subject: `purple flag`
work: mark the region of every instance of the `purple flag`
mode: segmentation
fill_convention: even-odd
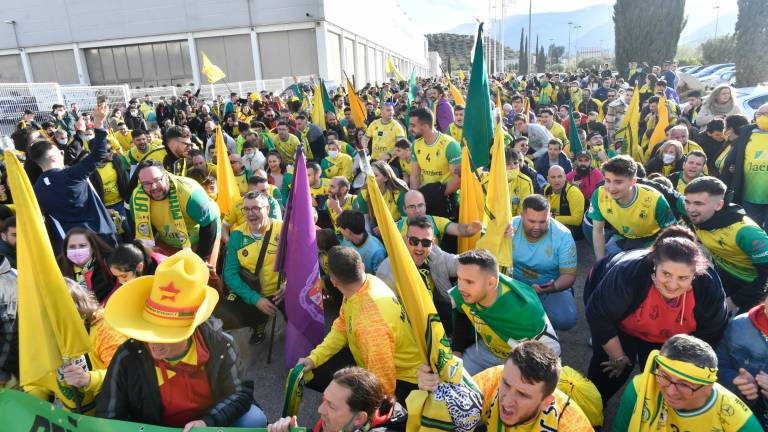
[[[322,290],[319,281],[319,267],[315,227],[303,148],[300,146],[297,150],[293,184],[287,204],[281,232],[275,269],[286,278],[285,306],[287,317],[287,324],[285,346],[285,366],[289,369],[295,366],[298,358],[307,356],[312,349],[321,342],[324,336],[324,320],[322,308]]]

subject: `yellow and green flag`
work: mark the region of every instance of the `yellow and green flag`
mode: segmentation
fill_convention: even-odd
[[[26,173],[14,153],[6,150],[5,157],[9,186],[14,198],[17,219],[23,221],[17,229],[18,310],[19,324],[19,350],[20,384],[24,386],[37,384],[44,385],[46,378],[62,365],[64,359],[78,358],[90,350],[90,340],[56,260],[36,197]]]
[[[497,122],[494,133],[494,139],[488,186],[485,204],[485,213],[487,221],[486,232],[477,242],[476,246],[489,251],[497,257],[500,266],[508,268],[512,267],[512,239],[504,235],[512,218],[505,158],[504,135],[501,122]]]
[[[227,214],[233,209],[234,205],[240,198],[240,194],[236,179],[232,168],[220,125],[216,129],[215,147],[217,162],[216,166],[218,193],[216,201],[222,214]]]
[[[208,83],[212,84],[226,77],[225,73],[217,65],[213,64],[205,53],[201,51],[203,66],[202,64],[201,72],[207,77]]]
[[[463,146],[462,150],[460,195],[459,216],[459,222],[464,224],[483,220],[483,213],[485,198],[481,185],[471,168],[471,162],[469,152],[467,146]],[[459,253],[474,249],[480,237],[480,233],[470,237],[458,237],[458,249]]]

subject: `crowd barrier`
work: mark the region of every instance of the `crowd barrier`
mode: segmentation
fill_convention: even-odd
[[[32,111],[35,115],[35,119],[39,122],[47,120],[54,104],[63,104],[68,111],[72,103],[76,103],[81,112],[93,111],[98,97],[103,95],[111,108],[124,108],[131,98],[142,98],[147,94],[155,102],[163,95],[167,99],[173,96],[179,96],[189,89],[198,90],[189,86],[172,86],[137,88],[130,88],[126,85],[87,86],[73,85],[61,85],[57,83],[0,83],[0,135],[10,135],[16,129],[16,125],[26,110]],[[265,91],[279,93],[294,84],[294,77],[286,77],[279,79],[274,79],[211,84],[201,84],[199,98],[212,101],[220,97],[227,101],[231,92],[235,92],[243,97],[252,92]],[[311,75],[295,77],[301,83],[310,82]]]

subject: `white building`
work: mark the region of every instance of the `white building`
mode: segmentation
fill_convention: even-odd
[[[436,51],[429,51],[428,54],[429,76],[438,76],[442,75],[442,60],[440,54]]]
[[[0,14],[0,47],[0,83],[41,82],[100,85],[127,84],[133,88],[206,82],[200,73],[203,52],[226,73],[228,82],[273,79],[291,76],[312,75],[341,82],[344,72],[360,86],[367,82],[382,82],[385,78],[386,60],[388,56],[406,77],[414,67],[421,76],[428,75],[427,41],[414,22],[394,3],[370,0],[133,0],[128,2],[85,0],[75,2],[42,0],[5,1]]]

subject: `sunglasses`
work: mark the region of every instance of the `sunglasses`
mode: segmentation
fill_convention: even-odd
[[[422,239],[415,237],[410,237],[409,236],[408,241],[411,246],[417,246],[421,243],[421,246],[427,248],[427,247],[431,247],[433,243],[433,240],[429,239]]]

